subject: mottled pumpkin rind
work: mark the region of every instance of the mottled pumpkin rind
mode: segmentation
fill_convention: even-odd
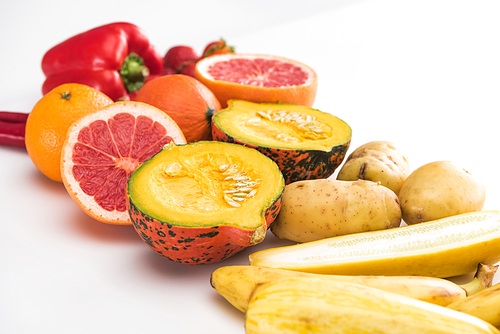
[[[138,210],[127,195],[127,207],[131,220],[136,231],[144,242],[158,254],[172,261],[192,265],[217,263],[232,256],[245,248],[261,242],[264,238],[256,239],[251,237],[257,229],[244,229],[237,226],[222,225],[203,227],[186,227],[170,225],[166,222],[162,222],[146,215]],[[282,192],[279,197],[267,208],[263,212],[265,224],[262,228],[266,231],[276,218],[281,208]]]

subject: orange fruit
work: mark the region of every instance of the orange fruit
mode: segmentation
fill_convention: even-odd
[[[180,129],[174,121],[162,111],[152,106],[143,103],[127,101],[114,103],[103,108],[76,121],[68,130],[61,154],[61,171],[64,185],[72,198],[83,211],[95,219],[105,223],[121,225],[132,225],[126,207],[126,186],[129,176],[140,164],[160,151],[163,146],[173,141],[176,144],[186,144],[185,139]]]
[[[62,182],[60,167],[61,151],[66,135],[68,129],[74,121],[85,115],[93,112],[100,108],[114,102],[107,95],[88,86],[79,84],[64,84],[55,88],[40,99],[29,114],[26,124],[25,135],[25,142],[27,151],[31,159],[35,165],[44,175],[53,180],[58,182]]]
[[[162,110],[170,116],[179,126],[182,130],[186,138],[187,142],[193,142],[212,139],[211,130],[211,119],[214,113],[220,110],[221,106],[217,98],[210,90],[197,80],[190,76],[179,74],[174,74],[156,78],[146,83],[139,91],[135,100],[149,104]]]
[[[260,103],[279,103],[296,104],[311,107],[315,99],[317,90],[317,76],[314,70],[308,66],[297,61],[277,56],[266,55],[228,53],[215,55],[202,59],[196,63],[195,77],[215,94],[223,108],[227,108],[227,101],[231,99],[243,100]]]

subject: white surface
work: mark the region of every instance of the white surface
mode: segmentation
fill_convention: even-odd
[[[0,110],[29,111],[40,97],[43,77],[40,67],[41,58],[50,47],[75,34],[102,24],[118,21],[129,21],[143,28],[162,54],[171,46],[182,44],[192,45],[200,52],[207,42],[223,37],[240,52],[266,53],[285,56],[309,64],[319,74],[319,89],[314,107],[335,114],[353,127],[351,150],[370,140],[391,140],[409,156],[412,170],[428,162],[452,159],[483,180],[487,190],[485,209],[500,209],[500,182],[498,178],[498,113],[500,109],[500,2],[494,0],[472,1],[446,0],[284,1],[112,1],[3,1],[0,5],[0,35],[2,74],[0,85]],[[49,180],[36,170],[24,150],[0,146],[0,222],[2,229],[0,248],[0,333],[144,333],[152,331],[162,333],[244,333],[244,316],[233,308],[209,286],[210,273],[221,265],[247,264],[250,252],[281,244],[270,233],[263,243],[217,265],[189,266],[172,263],[153,253],[139,238],[132,227],[107,226],[86,216],[72,201],[62,185]]]

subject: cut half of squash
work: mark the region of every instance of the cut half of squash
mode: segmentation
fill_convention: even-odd
[[[300,180],[326,178],[333,174],[335,170],[342,162],[350,144],[352,131],[349,125],[334,115],[301,105],[285,104],[255,103],[239,100],[230,100],[227,108],[220,111],[212,119],[212,133],[214,140],[236,143],[254,148],[274,160],[278,165],[283,174],[286,184]]]
[[[437,220],[382,231],[364,232],[343,236],[329,238],[302,244],[263,250],[250,255],[249,260],[251,265],[326,274],[351,275],[383,275],[387,276],[404,275],[438,277],[443,278],[467,274],[476,271],[479,262],[490,265],[500,262],[500,211],[479,211],[470,213],[457,215]]]
[[[137,168],[129,179],[127,191],[129,213],[135,228],[144,241],[159,254],[174,261],[193,264],[218,262],[249,246],[261,242],[264,238],[268,227],[275,218],[281,206],[281,198],[284,188],[284,179],[276,164],[258,151],[240,145],[217,142],[204,141],[183,145],[168,145],[160,152]]]

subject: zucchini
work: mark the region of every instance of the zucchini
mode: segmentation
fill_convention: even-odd
[[[249,255],[250,265],[284,269],[315,273],[345,275],[377,275],[400,276],[407,275],[437,277],[442,278],[467,274],[475,271],[479,263],[494,264],[500,261],[500,211],[479,211],[449,217],[437,220],[386,230],[359,233],[335,237],[295,245],[262,250]]]

